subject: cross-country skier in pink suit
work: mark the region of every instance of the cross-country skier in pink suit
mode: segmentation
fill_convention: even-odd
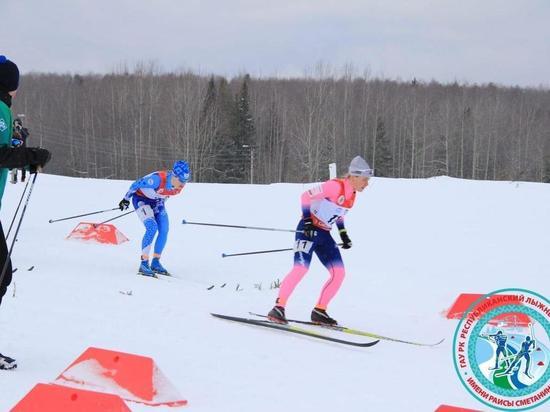
[[[356,192],[361,192],[368,186],[369,178],[373,176],[373,171],[365,160],[358,155],[351,161],[348,173],[344,178],[332,179],[303,193],[301,197],[302,217],[297,227],[294,251],[294,266],[284,279],[281,284],[276,304],[268,314],[268,318],[274,322],[286,324],[285,307],[290,296],[298,284],[307,272],[314,252],[329,272],[330,277],[323,287],[318,300],[311,314],[312,322],[329,325],[336,325],[337,321],[329,316],[326,311],[329,304],[338,291],[345,276],[345,269],[338,246],[330,234],[331,226],[336,223],[343,244],[342,248],[349,249],[352,245],[344,224],[344,217],[348,210],[352,208],[355,200]]]

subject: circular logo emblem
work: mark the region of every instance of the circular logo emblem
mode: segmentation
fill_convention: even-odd
[[[456,329],[453,344],[453,358],[456,371],[463,385],[475,398],[494,409],[519,411],[531,409],[540,406],[550,398],[550,303],[545,297],[525,289],[502,289],[484,296],[475,302],[464,314]]]
[[[343,204],[345,200],[345,196],[343,195],[342,195],[338,197],[337,200],[337,204],[341,205],[342,204]]]

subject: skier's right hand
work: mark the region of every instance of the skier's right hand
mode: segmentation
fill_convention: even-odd
[[[306,237],[312,239],[315,235],[316,231],[311,218],[306,218],[302,221],[304,221],[303,232]]]
[[[129,200],[128,200],[124,198],[119,203],[119,207],[121,211],[128,209],[130,203]]]

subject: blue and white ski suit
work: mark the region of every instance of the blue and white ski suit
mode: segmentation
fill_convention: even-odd
[[[154,255],[160,255],[166,244],[169,227],[169,222],[168,215],[165,208],[165,201],[168,197],[179,194],[185,185],[175,188],[171,183],[171,178],[176,175],[171,171],[158,171],[152,173],[137,180],[131,185],[124,198],[127,200],[131,200],[138,216],[144,225],[146,230],[142,241],[142,256],[149,256],[151,247],[155,236],[158,231],[158,235],[154,247]]]

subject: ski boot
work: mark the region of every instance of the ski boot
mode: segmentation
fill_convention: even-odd
[[[142,260],[139,268],[138,273],[140,275],[157,278],[157,276],[151,269],[147,260]]]
[[[163,267],[159,260],[159,258],[153,258],[150,267],[152,271],[156,274],[167,276],[170,276],[169,272]]]
[[[288,324],[288,322],[285,315],[285,308],[281,306],[274,306],[268,314],[267,317],[270,321],[281,324]]]
[[[312,311],[311,314],[311,321],[314,323],[321,325],[331,326],[335,326],[339,323],[334,319],[332,318],[327,314],[326,310],[315,307]]]
[[[15,360],[15,359],[0,354],[0,370],[9,370],[17,368],[17,364]]]

